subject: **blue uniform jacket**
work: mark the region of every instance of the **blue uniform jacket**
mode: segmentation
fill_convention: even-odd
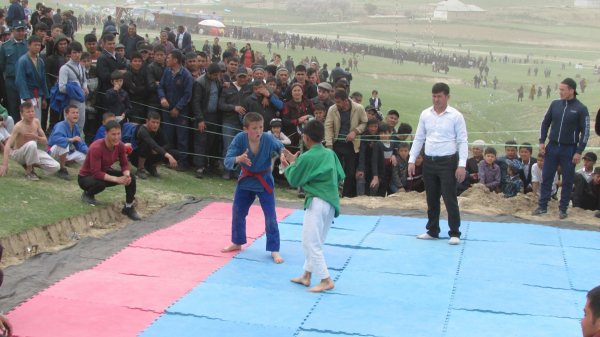
[[[192,90],[194,81],[190,72],[181,65],[177,73],[173,74],[172,68],[168,67],[165,70],[158,86],[158,93],[159,99],[166,98],[169,103],[169,111],[175,108],[180,112],[186,110],[192,95]]]
[[[19,58],[17,65],[15,82],[22,100],[36,98],[32,90],[37,90],[37,93],[40,98],[49,98],[48,89],[46,83],[45,62],[38,56],[38,66],[36,71],[33,61],[27,53]]]
[[[55,125],[49,138],[47,144],[48,147],[51,147],[55,145],[65,148],[69,148],[69,139],[78,136],[83,139],[77,124],[73,124],[72,130],[67,121],[62,121]],[[80,152],[87,154],[88,148],[84,142],[76,141],[72,143],[75,149]],[[69,153],[73,152],[70,148]]]
[[[269,171],[261,176],[271,186],[273,186],[273,177],[271,171],[271,153],[275,151],[280,154],[284,146],[280,141],[274,138],[272,134],[268,133],[263,133],[261,137],[259,149],[256,155],[251,152],[247,132],[241,132],[235,136],[227,152],[226,158],[224,160],[224,166],[229,170],[233,170],[235,163],[235,158],[248,150],[248,157],[252,163],[251,167],[242,163],[238,164],[251,172],[258,172]],[[255,177],[248,177],[239,181],[238,186],[243,189],[261,193],[265,190],[260,181]],[[240,175],[244,175],[242,171]]]
[[[16,72],[17,63],[20,57],[28,52],[27,41],[23,40],[20,42],[16,42],[14,38],[2,44],[0,48],[0,72],[3,72],[7,78],[15,78]]]
[[[562,144],[578,144],[576,153],[581,154],[584,150],[588,142],[590,130],[590,121],[588,108],[584,105],[576,98],[569,100],[554,100],[551,104],[546,113],[541,124],[539,143],[545,143],[547,136],[550,141]],[[548,137],[548,129],[550,129],[550,133]]]

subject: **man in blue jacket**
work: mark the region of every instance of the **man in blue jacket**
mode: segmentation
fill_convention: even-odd
[[[35,118],[42,120],[42,109],[46,109],[46,100],[49,96],[48,89],[46,85],[46,81],[45,66],[44,62],[38,55],[41,48],[41,40],[38,36],[34,35],[28,39],[28,53],[20,57],[17,63],[16,76],[16,83],[19,93],[21,99],[33,104],[35,111]],[[45,130],[45,125],[41,127]]]
[[[75,105],[68,105],[64,110],[65,120],[56,124],[52,131],[47,143],[47,152],[52,158],[59,162],[60,166],[57,176],[64,180],[70,181],[71,179],[65,165],[68,164],[77,163],[82,165],[85,160],[86,155],[88,151],[88,147],[82,139],[80,130],[77,124],[80,115],[79,108]]]
[[[15,123],[21,120],[19,109],[20,104],[19,91],[15,82],[17,63],[20,57],[26,54],[28,51],[27,43],[25,39],[26,33],[26,25],[24,21],[15,21],[12,30],[12,38],[8,41],[3,43],[0,48],[0,73],[4,73],[5,77],[5,84],[8,101],[8,107],[9,115],[14,119]]]
[[[559,208],[559,218],[564,219],[568,217],[567,210],[570,201],[576,164],[580,162],[582,154],[589,138],[590,122],[588,108],[577,99],[576,83],[572,78],[567,78],[560,83],[560,100],[554,100],[547,111],[541,125],[539,144],[539,153],[545,155],[545,161],[542,173],[541,196],[538,203],[538,207],[531,215],[541,215],[547,213],[547,205],[551,197],[553,179],[559,165],[562,167],[562,187]],[[549,142],[547,147],[544,145],[547,137]]]
[[[179,50],[172,50],[166,58],[167,67],[163,74],[158,86],[158,94],[163,111],[163,130],[168,140],[174,148],[181,152],[188,152],[188,129],[192,123],[189,114],[189,104],[192,94],[193,83],[194,83],[191,73],[181,65],[183,56]],[[187,154],[181,153],[177,171],[185,171],[187,166]],[[177,142],[174,141],[176,135]]]

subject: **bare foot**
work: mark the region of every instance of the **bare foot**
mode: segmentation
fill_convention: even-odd
[[[276,264],[280,264],[284,262],[284,259],[280,256],[278,252],[272,252],[271,255],[273,259]]]
[[[311,282],[311,273],[307,272],[305,272],[302,276],[295,278],[291,279],[291,282],[301,284],[307,287],[310,286]]]
[[[326,290],[329,290],[334,288],[334,283],[330,277],[326,279],[324,279],[318,284],[314,287],[310,289],[306,290],[309,292],[322,292]]]
[[[232,244],[222,249],[221,252],[229,252],[234,251],[241,250],[242,246],[240,245],[234,244]]]

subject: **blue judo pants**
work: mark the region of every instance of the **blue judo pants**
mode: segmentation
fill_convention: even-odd
[[[544,165],[542,173],[541,196],[538,203],[540,209],[547,209],[547,205],[551,198],[552,184],[559,164],[562,168],[562,179],[561,196],[559,206],[559,210],[567,211],[571,198],[573,182],[575,171],[575,165],[572,161],[577,148],[577,144],[560,144],[550,141],[546,147]]]
[[[252,204],[257,196],[258,196],[265,219],[266,238],[267,238],[266,251],[277,252],[280,250],[280,238],[275,207],[274,193],[268,193],[266,190],[262,192],[257,192],[241,189],[238,184],[236,188],[232,210],[232,243],[239,245],[247,244],[246,233],[246,217]],[[268,182],[272,189],[272,183]]]

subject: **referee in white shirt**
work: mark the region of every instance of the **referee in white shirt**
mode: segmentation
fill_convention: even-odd
[[[409,176],[413,176],[415,172],[415,161],[425,143],[425,155],[423,172],[428,208],[428,214],[427,233],[417,236],[418,239],[438,239],[440,231],[439,221],[440,211],[440,196],[442,196],[448,213],[450,244],[454,245],[460,243],[460,216],[456,190],[457,181],[461,182],[467,177],[465,168],[468,154],[468,139],[466,125],[462,114],[448,105],[450,88],[446,83],[436,83],[432,89],[432,96],[433,106],[424,110],[421,114],[415,137],[410,153],[408,172]]]

